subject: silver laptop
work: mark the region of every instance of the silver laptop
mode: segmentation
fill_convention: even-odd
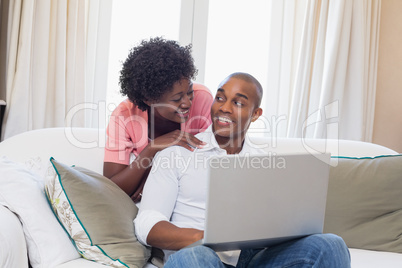
[[[295,155],[285,155],[235,156],[214,157],[209,160],[209,180],[204,235],[204,239],[189,246],[202,245],[210,247],[216,251],[222,251],[238,249],[266,247],[312,234],[322,233],[325,214],[327,192],[328,186],[330,154],[299,154]]]

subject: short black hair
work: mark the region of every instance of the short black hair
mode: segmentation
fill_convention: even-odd
[[[260,83],[255,77],[250,74],[242,72],[236,72],[231,74],[223,81],[227,81],[227,79],[232,78],[237,78],[247,82],[252,83],[256,86],[258,95],[259,95],[257,101],[257,106],[256,108],[260,107],[262,99],[263,93],[263,89]]]
[[[149,107],[144,101],[158,101],[162,95],[173,88],[174,83],[182,79],[186,79],[190,80],[195,79],[197,72],[194,64],[194,60],[191,54],[191,44],[182,47],[177,41],[167,40],[161,37],[156,37],[149,40],[143,40],[139,45],[132,48],[120,72],[120,79],[119,83],[121,88],[121,93],[136,105],[143,111],[147,110]]]

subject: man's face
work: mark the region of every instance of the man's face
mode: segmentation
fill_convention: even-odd
[[[211,118],[213,122],[213,130],[216,136],[220,137],[231,138],[242,137],[246,132],[251,122],[257,120],[263,111],[258,106],[260,96],[255,85],[238,78],[232,77],[225,81],[218,90],[214,101],[211,108]]]
[[[155,110],[157,116],[160,116],[166,119],[174,122],[181,123],[185,122],[189,117],[189,113],[193,98],[194,94],[193,87],[192,83],[186,79],[182,79],[174,84],[172,90],[167,92],[161,96],[161,98],[155,103],[152,106]]]

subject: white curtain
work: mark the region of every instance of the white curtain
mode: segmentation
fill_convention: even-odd
[[[270,54],[268,79],[269,87],[267,107],[268,116],[272,116],[271,124],[277,132],[272,135],[292,137],[319,138],[335,138],[356,140],[371,141],[374,117],[374,111],[380,10],[381,0],[286,0],[282,1],[272,1],[273,7],[271,27],[271,36],[274,31],[281,31],[281,38],[274,39],[269,50]]]
[[[100,42],[108,44],[110,24],[111,0],[105,1],[93,0],[89,1],[75,0],[15,0],[9,2],[7,32],[6,87],[6,94],[7,108],[3,124],[3,139],[28,130],[48,127],[75,126],[95,126],[98,124],[89,118],[87,110],[98,114],[97,106],[100,100],[106,100],[106,75],[96,89],[90,88],[97,94],[86,94],[86,81],[99,77],[100,72],[95,65],[100,64],[107,65],[107,61],[99,63],[95,60],[88,60],[90,53],[108,53],[108,45],[99,46]],[[105,34],[100,36],[107,39],[88,40],[88,36],[95,31],[99,31],[100,24],[104,27]],[[102,13],[102,16],[93,16],[95,12]],[[85,72],[89,69],[94,72]]]
[[[110,37],[111,26],[112,6],[112,0],[89,0],[87,3],[87,16],[86,30],[87,28],[86,41],[87,46],[86,53],[86,77],[85,98],[87,102],[89,102],[85,110],[85,127],[93,127],[106,128],[107,122],[108,121],[107,114],[106,99],[107,85]]]

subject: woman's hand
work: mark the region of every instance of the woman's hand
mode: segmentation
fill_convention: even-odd
[[[171,132],[164,135],[160,136],[149,143],[147,147],[144,150],[142,154],[147,154],[150,165],[152,160],[152,159],[157,152],[162,150],[170,146],[175,145],[181,146],[191,151],[192,151],[196,148],[202,148],[206,143],[200,140],[193,135],[183,131],[177,130]],[[143,179],[141,183],[137,188],[135,192],[131,195],[131,199],[136,203],[140,201],[142,197],[142,192],[146,179]],[[149,168],[148,170],[147,174],[149,172]],[[143,176],[146,177],[147,175]]]
[[[134,194],[131,197],[132,200],[136,203],[140,202],[142,198],[142,194],[144,186],[146,179],[143,179],[141,183],[138,187]],[[145,176],[147,177],[149,172],[148,173],[147,171]]]
[[[191,151],[192,151],[196,148],[202,148],[206,143],[200,140],[193,135],[183,131],[177,130],[171,132],[161,136],[151,141],[148,146],[153,149],[157,151],[163,150],[164,149],[170,146],[175,145],[181,146]]]
[[[192,151],[196,148],[202,148],[206,143],[200,140],[193,135],[180,130],[176,130],[159,137],[150,142],[140,154],[136,158],[132,164],[127,165],[105,162],[104,165],[103,174],[114,182],[130,196],[132,200],[136,203],[140,201],[142,197],[142,192],[146,179],[151,167],[152,160],[156,153],[172,145],[178,145]],[[144,165],[144,163],[148,163],[148,165]]]

